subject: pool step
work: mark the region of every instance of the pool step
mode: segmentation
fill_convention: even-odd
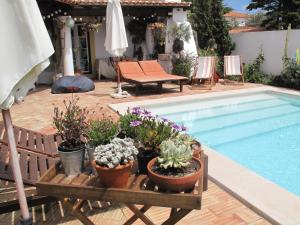
[[[174,114],[192,111],[196,111],[214,108],[215,107],[224,107],[235,106],[238,104],[245,104],[249,102],[256,102],[275,99],[276,100],[277,98],[271,95],[266,94],[262,93],[263,94],[256,94],[244,96],[239,96],[224,98],[213,98],[208,100],[206,99],[202,100],[204,101],[198,100],[182,102],[178,103],[178,102],[169,103],[169,104],[160,105],[157,107],[154,106],[150,108],[150,111],[158,115],[165,115]]]
[[[185,123],[194,120],[195,118],[205,120],[207,119],[219,117],[230,114],[235,114],[257,110],[286,105],[290,103],[281,100],[275,99],[266,99],[264,100],[258,100],[250,102],[243,103],[236,105],[225,105],[212,108],[199,110],[199,109],[196,110],[183,113],[169,114],[163,114],[162,116],[167,118],[171,120],[171,121]]]
[[[208,119],[202,120],[204,119],[199,119],[187,122],[184,122],[184,125],[189,128],[189,132],[207,132],[232,126],[247,123],[258,120],[264,119],[268,119],[272,117],[284,115],[291,113],[300,112],[300,107],[296,107],[292,105],[286,104],[285,105],[273,106],[274,107],[261,108],[261,109],[242,112],[236,113],[232,113],[227,115],[215,117]]]
[[[208,132],[188,132],[207,145],[209,146],[213,146],[222,144],[249,137],[255,135],[259,135],[263,133],[290,126],[300,123],[300,112],[291,113],[284,115],[278,116],[274,116],[270,118],[266,118],[257,120],[242,124],[238,124],[221,129],[216,130]]]

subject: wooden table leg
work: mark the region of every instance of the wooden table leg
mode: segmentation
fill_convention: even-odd
[[[139,210],[136,206],[132,205],[126,205],[136,216],[137,217],[143,221],[146,225],[155,225],[147,216],[143,214],[143,212]],[[145,206],[142,209],[145,207],[146,207],[144,210],[147,209],[147,211],[151,207],[147,208],[149,206]],[[128,225],[130,224],[132,223],[128,223]]]
[[[62,202],[65,207],[74,214],[75,217],[79,220],[85,225],[96,225],[85,215],[80,210],[79,204],[80,206],[83,203],[82,200],[80,200],[74,205],[72,204],[68,198],[64,198],[66,199],[62,199]]]
[[[139,220],[139,218],[135,213],[133,216],[126,221],[123,225],[130,225],[134,223],[138,218]],[[151,208],[151,206],[143,206],[139,211],[144,214],[145,212]]]
[[[170,219],[168,219],[163,223],[161,224],[164,225],[173,225],[177,223],[179,221],[185,216],[193,210],[183,209],[178,210],[180,211],[175,211],[176,209],[172,212],[172,211],[171,209],[171,214],[169,218]]]

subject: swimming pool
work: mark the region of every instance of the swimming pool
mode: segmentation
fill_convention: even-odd
[[[293,193],[300,196],[300,98],[292,95],[283,94],[270,91],[261,92],[248,94],[214,98],[209,98],[198,101],[172,102],[168,104],[160,104],[146,106],[148,109],[161,116],[188,127],[188,132],[209,147],[273,182]]]

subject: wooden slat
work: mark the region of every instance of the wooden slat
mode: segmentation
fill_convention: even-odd
[[[20,167],[22,175],[22,178],[28,180],[29,176],[28,178],[28,160],[27,162],[28,158],[27,160],[28,157],[28,153],[26,152],[20,152]]]
[[[27,130],[21,128],[20,143],[19,143],[21,147],[27,148],[26,147],[28,146],[28,134]]]
[[[44,153],[43,140],[43,136],[39,133],[37,133],[36,136],[36,149],[40,151],[38,152],[40,152]]]
[[[17,146],[19,144],[20,134],[20,128],[18,127],[13,126],[15,127],[13,127],[15,139]]]
[[[8,154],[8,147],[4,146],[5,145],[0,145],[0,174],[1,174],[5,172],[5,168],[8,160],[9,155]]]
[[[84,183],[89,177],[90,176],[84,173],[83,173],[73,179],[72,184],[73,185],[80,185]]]
[[[30,131],[28,133],[28,147],[31,149],[36,149],[35,146],[35,136],[34,132]]]
[[[36,154],[30,154],[29,167],[29,178],[32,182],[36,182],[38,178],[38,163],[37,161],[38,159]]]
[[[38,160],[38,164],[40,175],[39,173],[40,177],[44,175],[48,168],[47,165],[47,157],[42,155],[39,155]]]

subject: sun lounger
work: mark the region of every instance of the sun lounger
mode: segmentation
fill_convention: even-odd
[[[225,81],[227,76],[240,76],[243,83],[244,85],[244,81],[243,66],[242,58],[243,57],[235,55],[237,56],[225,56],[224,59],[224,81]]]
[[[194,84],[194,81],[199,80],[209,80],[210,84],[209,89],[213,88],[212,87],[214,76],[215,71],[216,57],[199,57],[197,60],[197,66],[196,66],[194,75],[192,79],[192,84]]]
[[[119,62],[118,64],[120,72],[121,78],[122,80],[126,82],[135,84],[137,88],[136,91],[138,91],[138,87],[143,85],[144,84],[153,83],[157,83],[160,90],[162,88],[162,84],[168,81],[179,81],[180,83],[180,90],[182,93],[183,85],[183,81],[187,80],[187,78],[182,77],[168,74],[163,71],[154,71],[150,73],[146,72],[142,70],[142,66],[143,64],[136,62]],[[150,61],[143,61],[146,62],[152,62]]]
[[[54,200],[53,198],[45,196],[37,196],[36,191],[34,186],[38,179],[51,167],[59,160],[57,152],[57,145],[61,142],[61,138],[57,137],[54,135],[45,135],[29,130],[15,126],[14,125],[14,130],[19,158],[20,165],[23,181],[27,186],[25,189],[25,193],[27,198],[28,204],[30,207],[46,203]],[[0,213],[6,213],[20,209],[19,208],[19,202],[15,199],[16,193],[15,185],[13,185],[14,179],[10,163],[10,153],[7,141],[7,136],[3,124],[0,122],[0,178],[1,182],[0,201]],[[5,183],[10,183],[9,188],[2,184]]]

